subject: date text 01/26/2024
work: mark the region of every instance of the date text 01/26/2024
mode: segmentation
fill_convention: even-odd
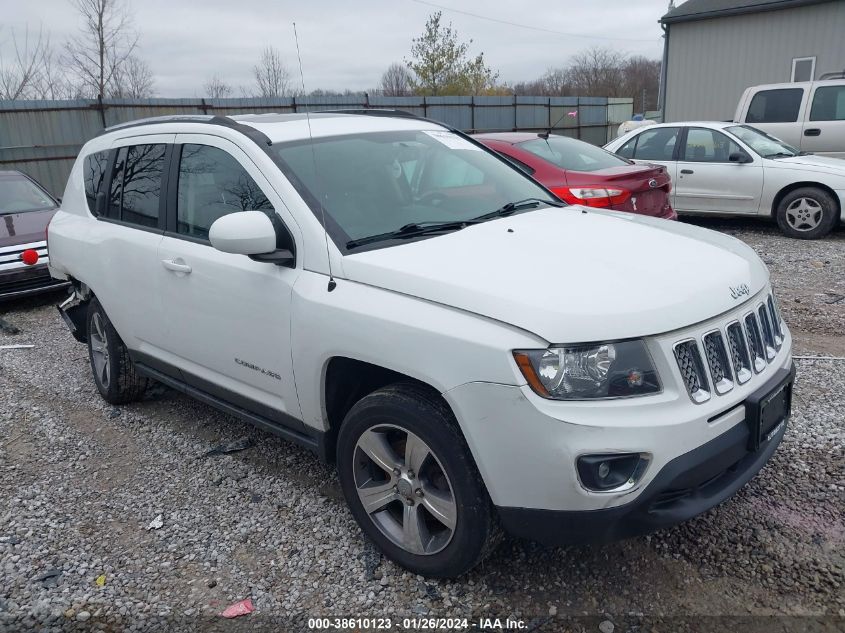
[[[471,630],[494,631],[503,630],[521,630],[526,628],[526,622],[520,619],[489,617],[480,617],[474,620],[463,618],[409,617],[398,619],[374,617],[349,617],[345,618],[308,618],[308,628],[314,630],[393,630],[394,628],[402,630]]]

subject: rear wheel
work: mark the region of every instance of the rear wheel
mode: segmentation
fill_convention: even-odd
[[[383,388],[363,398],[347,414],[338,436],[338,470],[342,488],[353,515],[365,533],[392,560],[416,573],[436,577],[453,577],[467,572],[495,548],[501,535],[494,509],[452,413],[443,401],[423,388],[403,384]]]
[[[137,373],[126,348],[97,299],[93,298],[89,303],[86,327],[90,362],[96,386],[103,398],[111,404],[122,404],[142,398],[149,381]]]
[[[817,239],[829,233],[835,225],[838,218],[838,207],[833,197],[823,190],[813,187],[803,187],[790,192],[783,197],[778,205],[776,212],[776,218],[780,229],[788,236],[800,239]]]

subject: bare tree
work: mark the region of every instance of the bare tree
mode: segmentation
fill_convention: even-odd
[[[137,99],[153,97],[154,92],[154,82],[152,72],[148,64],[140,58],[132,55],[114,72],[112,84],[109,89],[108,97]]]
[[[205,94],[208,98],[216,99],[229,97],[232,92],[232,87],[224,81],[218,74],[214,74],[206,80],[203,86]]]
[[[623,85],[625,96],[631,96],[634,100],[634,112],[644,112],[651,107],[656,109],[660,75],[661,61],[649,59],[643,56],[635,56],[627,59],[623,67],[624,77]]]
[[[113,85],[125,66],[129,64],[138,43],[138,35],[132,31],[131,18],[126,0],[70,0],[72,4],[79,12],[84,22],[80,34],[66,42],[66,61],[69,68],[74,72],[82,92],[90,96],[105,96],[115,91]]]
[[[278,49],[268,45],[262,52],[260,60],[253,70],[258,94],[263,97],[279,97],[289,95],[290,87],[290,74],[282,59]]]
[[[43,31],[39,30],[37,37],[31,37],[28,28],[24,34],[22,42],[17,39],[15,32],[11,30],[12,56],[8,59],[4,59],[0,54],[0,99],[11,99],[34,98],[37,92],[37,84],[42,78],[42,73],[46,57],[50,52],[49,38],[44,36]]]
[[[68,78],[61,61],[60,54],[57,54],[53,48],[49,47],[45,51],[42,62],[41,70],[36,81],[33,86],[33,97],[39,99],[70,99],[80,97],[79,92]]]
[[[577,54],[573,57],[568,70],[568,76],[574,93],[580,95],[597,95],[613,97],[622,95],[624,74],[623,67],[625,57],[624,53],[607,48],[599,47],[593,47]]]
[[[407,67],[400,63],[393,62],[382,75],[380,82],[380,91],[386,96],[408,96],[412,94],[411,84],[412,80],[412,76]]]

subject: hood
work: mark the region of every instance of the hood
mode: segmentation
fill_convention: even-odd
[[[788,168],[797,168],[845,177],[845,160],[831,157],[814,155],[810,154],[784,158],[770,159],[769,166],[773,163],[778,166]]]
[[[735,300],[730,289],[747,285],[752,296],[766,285],[769,273],[755,252],[739,240],[712,231],[671,221],[573,206],[539,210],[475,225],[447,235],[343,257],[344,275],[351,280],[436,302],[511,324],[555,343],[586,342],[657,334],[688,326],[737,307],[748,295]]]
[[[52,209],[6,214],[0,214],[0,247],[43,241],[46,239],[46,229],[57,209]]]

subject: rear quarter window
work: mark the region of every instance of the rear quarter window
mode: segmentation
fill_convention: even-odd
[[[101,191],[105,192],[103,186],[105,179],[109,154],[108,150],[91,154],[85,158],[83,170],[85,194],[89,210],[94,215],[98,215],[96,201],[97,196]]]
[[[801,87],[782,89],[764,90],[755,94],[751,101],[746,117],[746,122],[753,123],[797,122],[804,91]]]

